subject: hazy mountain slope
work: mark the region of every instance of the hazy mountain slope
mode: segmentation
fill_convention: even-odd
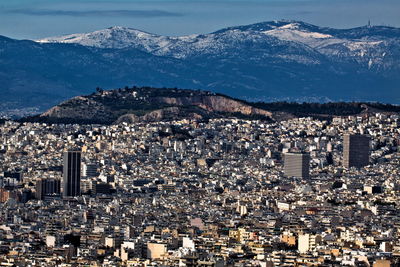
[[[100,49],[73,44],[41,44],[31,41],[18,41],[5,38],[0,38],[0,76],[1,82],[0,93],[5,97],[1,100],[17,102],[22,105],[39,105],[43,104],[46,108],[72,96],[90,92],[97,86],[109,88],[135,84],[154,84],[160,86],[175,86],[176,72],[185,71],[188,67],[174,59],[168,58],[160,58],[135,49],[123,50]],[[181,77],[180,82],[185,83],[185,77]]]

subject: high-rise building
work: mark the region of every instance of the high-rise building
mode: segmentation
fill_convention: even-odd
[[[75,196],[79,196],[80,194],[81,169],[81,151],[68,151],[64,153],[63,162],[63,196],[66,197]]]
[[[284,173],[286,177],[288,177],[309,178],[310,153],[285,153],[284,156]]]
[[[47,179],[39,179],[36,183],[36,198],[40,200],[42,200],[46,198],[47,197],[55,197],[60,196],[60,180],[58,179],[51,178]]]
[[[343,163],[344,167],[348,168],[353,167],[360,168],[369,164],[370,137],[363,135],[349,134],[344,135],[343,148]]]

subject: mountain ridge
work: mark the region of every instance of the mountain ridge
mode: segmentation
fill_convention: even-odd
[[[116,26],[105,29],[87,33],[46,38],[38,40],[38,42],[73,43],[78,43],[82,45],[91,46],[102,48],[116,48],[118,49],[132,47],[136,48],[141,47],[148,52],[155,53],[161,49],[165,49],[172,46],[183,45],[178,42],[183,42],[192,43],[201,41],[206,37],[232,32],[240,32],[262,33],[266,36],[273,36],[285,41],[285,37],[281,34],[284,30],[295,31],[302,34],[310,33],[314,33],[303,38],[318,39],[330,38],[339,39],[344,36],[354,39],[361,39],[367,35],[368,37],[375,36],[383,36],[379,33],[385,32],[384,36],[388,36],[400,37],[400,30],[394,27],[374,26],[367,26],[349,29],[335,29],[327,27],[320,27],[300,21],[290,20],[280,20],[282,21],[264,22],[241,26],[228,27],[217,31],[206,34],[197,34],[181,36],[164,36],[126,27]],[[310,41],[303,41],[296,39],[301,43],[310,44]],[[272,34],[273,30],[280,30],[279,34]],[[286,37],[289,40],[293,40],[293,38]],[[114,40],[119,40],[116,45]],[[160,53],[166,53],[166,51],[161,51]],[[145,45],[146,42],[151,44]]]
[[[341,44],[349,49],[358,50],[362,58],[369,46],[375,46],[379,44],[380,39],[375,37],[387,37],[400,38],[400,29],[386,26],[366,26],[349,29],[335,29],[327,27],[320,27],[304,22],[292,20],[280,20],[282,21],[264,22],[241,26],[228,27],[208,34],[198,34],[182,36],[164,36],[126,27],[116,26],[94,32],[47,38],[39,40],[37,42],[64,43],[77,43],[82,45],[103,48],[114,48],[121,49],[130,47],[144,50],[157,55],[166,55],[178,58],[190,56],[181,52],[174,52],[184,45],[192,45],[191,49],[199,49],[199,46],[207,47],[209,39],[217,35],[229,34],[238,39],[246,36],[239,33],[240,32],[250,35],[253,34],[253,38],[260,38],[275,37],[280,40],[285,41],[293,41],[310,46],[325,55],[329,54],[326,48],[325,50],[321,49],[332,44]],[[325,39],[330,41],[326,43],[320,41]],[[345,40],[342,38],[352,38]],[[215,44],[217,40],[213,40]]]

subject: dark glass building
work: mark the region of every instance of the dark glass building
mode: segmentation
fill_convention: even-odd
[[[49,178],[47,179],[39,179],[36,183],[36,198],[40,200],[42,200],[46,198],[47,197],[55,197],[60,196],[60,179]]]
[[[69,151],[64,153],[63,162],[63,196],[68,197],[79,196],[80,194],[81,169],[81,151]]]
[[[370,137],[365,135],[349,134],[345,134],[343,142],[343,163],[344,167],[348,168],[353,167],[360,168],[365,166],[369,164],[370,142]]]
[[[309,178],[310,169],[309,164],[310,166],[310,154],[308,153],[285,153],[284,156],[284,173],[286,177],[288,177]]]

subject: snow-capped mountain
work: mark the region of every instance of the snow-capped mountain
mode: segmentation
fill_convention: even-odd
[[[44,43],[73,43],[100,48],[109,48],[120,49],[135,48],[155,55],[182,58],[195,57],[201,54],[219,54],[225,50],[239,47],[248,44],[262,46],[278,46],[283,43],[288,46],[294,44],[307,46],[319,53],[332,58],[350,60],[355,60],[367,68],[375,67],[386,69],[385,57],[389,58],[393,55],[387,53],[388,47],[398,44],[400,37],[400,29],[388,27],[364,27],[347,30],[339,30],[319,27],[298,21],[276,21],[255,24],[247,26],[231,27],[210,34],[173,37],[156,35],[134,29],[119,27],[114,27],[90,33],[78,34],[42,39],[37,41]],[[287,54],[285,58],[297,60],[304,63],[316,63],[318,62],[304,60],[304,58]]]
[[[313,99],[380,101],[395,103],[400,103],[400,28],[377,26],[367,26],[350,29],[335,29],[317,26],[297,21],[273,21],[249,25],[225,28],[213,33],[173,37],[169,36],[162,36],[128,28],[114,27],[90,33],[76,34],[33,41],[19,41],[0,36],[0,93],[4,96],[0,101],[0,106],[7,102],[9,106],[50,106],[61,100],[77,95],[89,93],[98,86],[104,88],[116,88],[128,85],[197,89],[209,90],[240,98],[255,100],[302,100]]]
[[[275,38],[271,38],[262,32],[256,32],[242,31],[234,29],[223,32],[214,33],[202,35],[193,35],[176,37],[162,36],[124,27],[112,27],[107,29],[96,31],[91,33],[75,34],[64,36],[47,38],[36,41],[40,43],[73,43],[98,48],[121,49],[136,49],[160,56],[167,56],[177,58],[186,58],[203,54],[217,54],[229,48],[237,48],[241,45],[248,43],[261,44],[269,44],[279,41]]]
[[[169,37],[161,36],[130,28],[116,26],[101,30],[89,33],[77,34],[73,34],[59,37],[47,38],[36,41],[43,43],[75,43],[87,46],[102,48],[113,48],[117,49],[128,48],[139,48],[148,51],[156,50],[164,43],[170,43]]]

